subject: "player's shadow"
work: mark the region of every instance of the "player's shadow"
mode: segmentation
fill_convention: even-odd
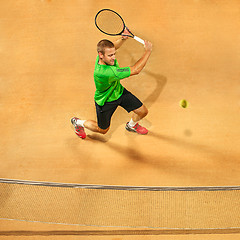
[[[142,81],[147,81],[145,85],[152,86],[155,82],[155,86],[153,90],[147,95],[145,99],[141,97],[138,96],[142,94],[139,92],[138,94],[138,90],[137,88],[132,91],[133,94],[140,98],[141,101],[145,104],[148,109],[150,109],[153,104],[157,101],[167,82],[167,78],[164,76],[160,74],[144,70],[145,75],[147,79]],[[123,108],[122,110],[120,106],[113,115],[109,131],[106,135],[99,137],[98,134],[91,133],[87,136],[92,139],[106,142],[110,139],[111,139],[113,133],[121,126],[122,126],[124,132],[124,129],[126,122],[130,120],[131,116],[131,112],[129,115]],[[146,127],[148,127],[152,124],[147,120],[147,116],[144,122],[148,122],[148,126]],[[148,90],[144,88],[144,92],[148,92]],[[130,91],[132,90],[128,88],[129,92]],[[154,83],[153,81],[154,78]]]
[[[145,105],[149,108],[151,107],[153,103],[157,101],[158,98],[161,93],[167,82],[167,78],[164,76],[159,74],[153,73],[149,71],[145,71],[146,74],[154,79],[156,83],[156,87],[155,88],[151,93],[151,94],[147,96],[147,97],[144,101]]]
[[[156,147],[156,151],[152,152],[143,152],[137,148],[135,143],[134,134],[129,133],[129,137],[128,138],[129,144],[113,143],[115,142],[110,141],[104,146],[106,146],[113,151],[124,156],[125,161],[128,161],[130,167],[133,162],[136,169],[140,166],[154,167],[154,169],[167,172],[173,174],[177,177],[181,177],[183,176],[200,181],[205,181],[206,177],[209,173],[203,174],[198,174],[194,171],[189,171],[189,168],[183,167],[183,163],[181,161],[182,156],[176,156],[169,154],[167,155],[158,151],[157,142],[161,143],[167,143],[171,146],[173,146],[184,149],[186,153],[193,153],[199,157],[199,159],[207,160],[208,167],[214,165],[218,166],[220,165],[228,171],[233,171],[233,166],[237,166],[239,162],[236,154],[227,152],[222,152],[221,150],[210,145],[206,145],[201,143],[197,143],[184,139],[157,133],[150,131],[147,136],[142,136],[145,138],[152,138],[153,142],[155,142]],[[198,160],[196,161],[192,160],[191,165],[194,169],[202,169],[203,164],[203,160]],[[211,176],[216,180],[222,178],[219,175],[219,171],[211,171]],[[92,140],[100,142],[105,143],[105,140],[100,137]]]

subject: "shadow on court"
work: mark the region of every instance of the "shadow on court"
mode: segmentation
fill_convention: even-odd
[[[156,82],[156,86],[154,90],[144,101],[143,99],[144,104],[149,108],[151,107],[154,102],[156,102],[158,98],[163,90],[167,82],[167,78],[164,76],[160,74],[158,74],[148,71],[145,70],[145,73],[149,76],[153,78],[154,78],[155,82]]]
[[[109,141],[107,143],[104,137],[96,134],[95,136],[89,136],[91,140],[101,142],[106,146],[112,150],[124,156],[124,158],[131,162],[136,166],[141,165],[145,165],[157,169],[166,171],[170,171],[176,175],[187,175],[192,178],[202,179],[204,180],[206,176],[196,175],[193,170],[193,173],[189,172],[189,169],[183,165],[182,161],[179,160],[179,158],[175,158],[171,154],[167,156],[158,152],[154,154],[150,152],[151,153],[144,153],[135,148],[134,139],[137,135],[132,136],[131,133],[127,133],[132,145],[126,146],[116,143]],[[226,170],[232,170],[232,163],[236,164],[237,159],[235,155],[230,153],[222,152],[215,148],[200,143],[196,143],[188,141],[183,138],[177,138],[156,133],[150,131],[147,136],[142,136],[149,138],[154,138],[154,142],[158,144],[164,142],[179,148],[184,148],[188,152],[194,153],[198,156],[202,156],[203,160],[204,159],[208,158],[209,168],[220,165],[225,167]],[[192,161],[191,163],[193,168],[202,168],[202,161]],[[211,174],[216,176],[216,178],[221,176],[211,170]],[[174,163],[174,168],[172,167]]]
[[[125,159],[126,159],[130,162],[133,162],[135,166],[139,165],[139,164],[148,166],[153,167],[156,169],[171,169],[171,171],[173,171],[172,167],[172,163],[174,162],[176,174],[178,173],[178,167],[181,168],[181,162],[178,161],[178,159],[174,159],[173,157],[165,156],[165,154],[161,155],[157,151],[156,155],[152,154],[151,152],[147,153],[142,153],[139,149],[135,148],[134,139],[137,135],[129,133],[130,140],[131,142],[131,146],[124,146],[120,144],[114,143],[110,141],[106,143],[105,138],[104,140],[102,136],[97,136],[97,135],[93,137],[88,136],[92,139],[90,140],[101,142],[105,144],[104,146],[106,146],[112,150],[123,155]],[[142,136],[145,137],[149,137],[151,133],[150,133],[146,136]]]

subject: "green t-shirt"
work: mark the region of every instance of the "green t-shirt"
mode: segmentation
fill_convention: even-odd
[[[103,106],[105,102],[111,102],[116,100],[122,95],[124,88],[120,83],[120,80],[129,77],[131,72],[129,67],[120,68],[118,63],[116,59],[115,62],[113,66],[109,65],[101,65],[97,62],[99,62],[99,56],[97,56],[94,73],[94,80],[95,82],[96,90],[94,98],[97,104],[101,106]]]

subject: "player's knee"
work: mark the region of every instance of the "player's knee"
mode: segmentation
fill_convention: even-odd
[[[109,129],[104,129],[106,130],[102,130],[102,132],[100,133],[105,134],[107,133]]]
[[[147,110],[146,106],[143,105],[141,113],[141,117],[143,117],[147,116],[148,112],[148,108]]]
[[[109,127],[106,129],[102,129],[100,128],[99,127],[98,132],[102,134],[106,134],[108,132],[109,128]]]
[[[144,117],[148,115],[148,110],[145,106],[144,115]]]

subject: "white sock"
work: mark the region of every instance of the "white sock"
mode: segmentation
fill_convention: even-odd
[[[138,122],[134,122],[132,119],[132,117],[128,124],[130,128],[131,126],[131,128],[134,127],[137,123]]]
[[[82,127],[84,127],[84,122],[87,120],[81,120],[79,119],[76,121],[77,125],[78,125]]]

